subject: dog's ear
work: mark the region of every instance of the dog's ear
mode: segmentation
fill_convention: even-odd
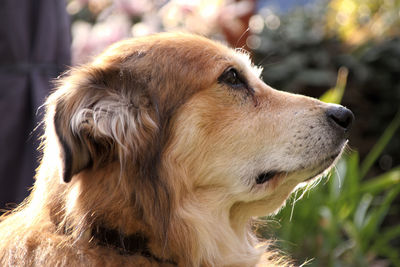
[[[92,158],[89,152],[88,146],[83,138],[81,130],[76,133],[71,124],[73,115],[71,116],[73,109],[68,109],[67,101],[69,101],[67,97],[64,99],[60,99],[56,105],[53,119],[55,132],[59,142],[60,156],[61,159],[60,174],[64,182],[68,182],[71,180],[72,176],[78,173],[92,164]]]
[[[68,183],[74,175],[87,168],[96,168],[113,161],[136,160],[135,155],[139,155],[141,151],[146,150],[156,137],[158,128],[156,110],[152,106],[150,97],[146,93],[146,89],[143,84],[138,84],[141,79],[133,79],[131,73],[120,70],[87,70],[83,72],[77,69],[61,83],[59,90],[61,91],[55,105],[54,120],[55,133],[58,138],[62,164],[61,169],[63,181]]]

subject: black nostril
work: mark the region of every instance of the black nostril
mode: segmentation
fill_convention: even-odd
[[[348,109],[341,106],[336,106],[329,108],[327,111],[327,115],[329,119],[342,128],[346,131],[348,131],[351,127],[354,117],[353,113]]]

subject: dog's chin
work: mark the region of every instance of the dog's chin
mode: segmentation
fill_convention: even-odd
[[[306,178],[302,179],[304,182],[308,182],[318,178],[329,172],[333,166],[335,166],[337,162],[338,162],[347,146],[348,140],[345,140],[340,147],[340,149],[331,155],[321,160],[315,167],[310,169],[310,174],[304,177]]]

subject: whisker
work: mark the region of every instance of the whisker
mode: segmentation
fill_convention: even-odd
[[[235,47],[237,47],[242,38],[246,35],[245,34],[249,32],[250,30],[249,26],[241,35],[236,42]],[[240,48],[243,49],[243,48],[244,47]]]
[[[292,207],[290,215],[290,217],[289,221],[293,221],[292,220],[294,209],[294,207],[297,201],[296,199],[297,195],[297,191],[298,192],[297,190],[294,194],[294,199],[292,203]]]

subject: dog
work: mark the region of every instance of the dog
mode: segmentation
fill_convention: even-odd
[[[56,88],[46,101],[45,132],[42,141],[43,156],[31,194],[19,207],[4,216],[0,225],[0,266],[272,266],[290,266],[275,251],[268,251],[268,242],[257,239],[251,229],[252,217],[276,213],[284,204],[289,195],[300,186],[313,181],[328,171],[341,155],[347,143],[346,135],[354,119],[351,111],[339,105],[327,104],[312,98],[274,90],[259,79],[261,69],[254,66],[246,53],[199,36],[181,33],[163,33],[151,36],[125,40],[112,45],[90,63],[73,68],[56,81]]]

